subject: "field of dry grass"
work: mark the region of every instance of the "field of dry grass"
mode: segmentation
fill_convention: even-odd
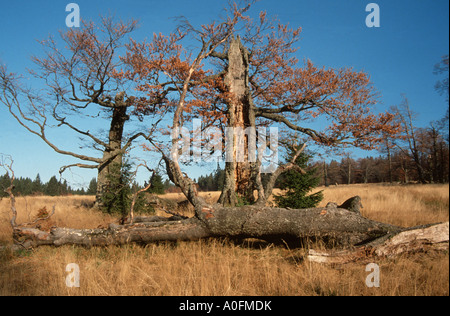
[[[291,249],[270,245],[258,247],[232,243],[224,240],[204,240],[196,242],[162,243],[143,247],[135,245],[87,249],[71,246],[55,247],[40,247],[34,250],[15,253],[0,251],[0,295],[232,295],[438,295],[449,295],[449,253],[432,253],[403,256],[393,259],[380,259],[376,262],[380,267],[380,288],[368,288],[364,282],[368,274],[365,270],[366,262],[359,262],[336,266],[317,264],[303,260],[305,249]],[[360,195],[363,202],[362,214],[372,219],[406,227],[449,220],[449,185],[390,186],[374,185],[351,185],[325,188],[323,205],[330,201],[340,203],[353,195]],[[52,225],[77,228],[93,228],[110,223],[116,219],[89,209],[85,205],[92,201],[92,197],[74,197],[39,197],[17,198],[18,223],[30,221],[39,209],[56,206],[56,212],[52,219]],[[11,237],[9,199],[4,198],[0,203],[0,244],[11,244]],[[68,263],[77,263],[80,268],[80,288],[68,288],[65,284],[66,273],[65,268]],[[205,198],[212,201],[218,197],[218,192],[204,193]],[[164,198],[183,200],[179,194],[166,194]]]

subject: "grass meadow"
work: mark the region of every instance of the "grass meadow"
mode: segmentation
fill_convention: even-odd
[[[449,252],[420,253],[400,256],[393,259],[380,258],[376,262],[380,268],[380,287],[366,287],[365,280],[368,274],[365,270],[367,262],[356,262],[340,265],[326,265],[303,260],[307,249],[290,249],[269,244],[261,246],[238,244],[225,240],[210,239],[193,242],[161,243],[144,246],[135,245],[86,248],[73,246],[53,247],[44,246],[28,251],[21,251],[13,253],[9,250],[0,250],[0,295],[145,295],[244,296],[274,295],[289,296],[337,296],[379,296],[449,295]],[[320,206],[325,206],[330,200],[339,203],[354,195],[360,195],[363,203],[362,215],[378,221],[406,227],[424,224],[449,221],[449,185],[356,185],[322,188],[325,197]],[[83,196],[57,197],[17,197],[16,205],[19,215],[17,223],[29,222],[43,206],[50,210],[54,204],[57,210],[48,225],[76,228],[94,228],[106,225],[118,219],[85,207],[95,198]],[[8,197],[0,200],[0,244],[12,244],[10,221],[11,210]],[[77,263],[80,268],[80,288],[67,288],[65,282],[67,274],[65,268],[68,263]],[[167,194],[161,197],[178,201],[183,199],[180,194]],[[201,193],[211,201],[218,198],[218,192]]]

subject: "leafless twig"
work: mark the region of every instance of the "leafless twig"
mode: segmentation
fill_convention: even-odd
[[[16,223],[17,213],[15,205],[15,197],[12,191],[14,188],[14,184],[13,184],[15,177],[15,175],[12,167],[14,162],[11,156],[6,154],[0,153],[0,166],[2,166],[6,171],[8,175],[8,177],[11,172],[10,181],[10,186],[4,190],[10,197],[11,209],[12,213],[12,217],[10,221],[12,227],[13,229],[18,226],[17,225]]]
[[[147,186],[139,190],[133,194],[133,198],[131,203],[130,212],[130,224],[132,224],[134,219],[134,209],[137,198],[139,194],[146,191],[151,187],[151,183],[150,182]],[[135,170],[134,175],[136,175],[139,168],[140,167],[144,167],[149,171],[152,173],[152,177],[155,173],[155,170],[148,167],[146,163],[147,162],[143,162],[138,165],[137,165]]]
[[[16,221],[17,219],[17,210],[15,204],[16,200],[14,195],[12,191],[14,187],[15,174],[12,166],[14,162],[11,156],[6,154],[0,153],[0,166],[4,168],[9,176],[11,173],[10,180],[10,186],[3,190],[10,196],[10,200],[12,216],[10,221],[11,227],[12,225],[13,230],[18,226]],[[52,212],[44,217],[40,217],[31,222],[21,224],[21,226],[26,226],[33,225],[41,221],[46,220],[53,216],[55,212],[55,205],[53,205]]]

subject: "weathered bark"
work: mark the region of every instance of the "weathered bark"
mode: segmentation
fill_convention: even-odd
[[[108,228],[87,229],[53,228],[48,233],[34,228],[23,227],[14,229],[14,237],[18,244],[26,248],[47,245],[60,246],[65,245],[96,246],[119,245],[132,243],[145,244],[153,242],[162,241],[192,240],[207,237],[207,231],[194,219],[182,221],[170,221],[150,222],[122,225],[110,224]]]
[[[248,199],[253,199],[253,187],[251,179],[253,165],[249,158],[249,140],[250,136],[247,134],[242,135],[242,142],[238,144],[237,132],[245,132],[248,127],[255,128],[255,115],[252,106],[252,99],[249,88],[249,54],[246,48],[242,44],[239,37],[235,38],[233,37],[230,42],[227,54],[228,65],[224,79],[225,84],[232,95],[227,102],[228,120],[228,126],[234,129],[233,135],[227,135],[229,144],[232,143],[225,168],[225,177],[224,188],[218,202],[224,205],[233,207],[237,204],[236,193]],[[238,158],[238,146],[240,146],[241,156]]]
[[[321,240],[329,245],[345,247],[366,243],[386,235],[399,232],[403,229],[398,227],[373,221],[347,210],[333,207],[329,208],[323,208],[301,209],[297,210],[277,208],[248,206],[236,208],[202,208],[202,218],[211,235],[216,237],[223,236],[238,238],[257,238],[272,242],[299,242]]]
[[[118,93],[115,99],[115,105],[112,110],[112,115],[108,138],[108,146],[103,153],[102,163],[99,164],[98,169],[97,183],[96,200],[96,207],[103,208],[104,204],[102,198],[104,193],[108,186],[109,181],[112,181],[111,177],[120,177],[120,172],[115,174],[111,172],[111,166],[121,166],[123,161],[122,142],[124,126],[129,117],[127,114],[127,108],[128,106],[124,100],[124,93]]]
[[[158,241],[191,240],[209,237],[254,238],[262,239],[271,242],[288,242],[321,239],[332,245],[347,246],[360,244],[402,230],[397,227],[374,222],[343,209],[311,209],[297,210],[266,208],[248,207],[226,208],[220,207],[214,208],[204,207],[200,210],[201,218],[193,218],[177,221],[162,220],[156,217],[150,218],[148,222],[121,225],[111,224],[108,228],[100,229],[85,229],[53,228],[48,232],[28,227],[16,227],[14,231],[14,239],[26,247],[44,245],[57,245],[72,244],[88,246],[118,245],[129,243],[148,243]]]
[[[391,237],[380,238],[373,242],[355,249],[334,251],[324,250],[320,251],[314,250],[309,250],[307,257],[309,261],[322,263],[341,264],[363,260],[369,260],[375,256],[392,257],[405,253],[427,252],[431,250],[444,250],[448,251],[449,247],[449,222],[444,223],[415,228],[403,231]]]
[[[51,245],[55,246],[68,245],[95,246],[118,245],[132,243],[145,244],[162,241],[176,241],[226,237],[234,239],[256,238],[276,243],[286,243],[296,245],[305,245],[309,242],[322,241],[324,245],[335,248],[357,249],[350,253],[365,251],[379,245],[384,245],[376,250],[382,255],[393,253],[391,249],[399,244],[396,240],[400,240],[403,248],[407,250],[409,245],[417,245],[408,249],[418,249],[419,245],[416,240],[425,240],[429,244],[434,242],[443,244],[448,243],[448,222],[446,235],[441,233],[446,230],[438,225],[428,227],[424,230],[416,231],[374,221],[363,217],[359,214],[348,210],[336,207],[334,203],[330,203],[328,207],[324,208],[298,209],[298,210],[252,206],[227,208],[218,205],[197,207],[195,217],[187,219],[176,215],[169,218],[154,216],[147,218],[135,218],[134,223],[121,225],[110,224],[108,228],[86,229],[75,229],[52,227],[49,232],[30,227],[16,226],[13,233],[16,244],[27,248],[43,245]],[[433,239],[435,231],[440,233]]]
[[[238,197],[251,204],[256,203],[260,206],[265,204],[273,189],[276,180],[281,173],[295,167],[292,163],[281,166],[272,173],[271,179],[264,187],[261,178],[261,169],[262,157],[267,145],[265,137],[256,134],[256,109],[250,89],[249,68],[249,52],[238,37],[231,39],[227,52],[223,54],[216,53],[212,55],[227,61],[227,66],[224,78],[224,83],[231,95],[227,101],[227,123],[229,128],[227,134],[227,147],[225,169],[224,185],[218,201],[222,206],[233,207],[238,204]],[[258,190],[258,196],[255,201],[254,190]],[[256,148],[257,141],[260,147]]]

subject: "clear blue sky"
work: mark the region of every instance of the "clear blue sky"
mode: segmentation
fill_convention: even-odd
[[[261,0],[252,7],[251,15],[256,16],[260,10],[265,10],[271,15],[277,15],[282,22],[303,29],[298,54],[299,59],[309,58],[317,65],[328,67],[350,67],[367,72],[381,95],[377,111],[382,111],[401,102],[401,92],[406,94],[414,111],[418,113],[417,125],[426,126],[430,121],[440,119],[444,114],[447,106],[445,100],[434,91],[434,85],[439,78],[433,74],[433,67],[449,50],[449,0],[381,0],[377,1],[353,0]],[[66,28],[65,21],[67,14],[64,7],[72,1],[19,1],[2,1],[0,5],[0,60],[13,72],[24,73],[26,68],[32,66],[29,56],[41,52],[37,41]],[[170,18],[183,15],[195,24],[207,23],[216,18],[227,1],[208,0],[122,1],[83,0],[74,2],[79,5],[82,19],[98,19],[99,15],[112,14],[121,19],[135,18],[139,20],[140,28],[132,36],[137,39],[150,38],[154,32],[170,33],[177,23]],[[16,175],[34,178],[39,172],[43,181],[47,181],[53,175],[57,175],[60,166],[75,162],[74,158],[64,157],[55,153],[37,137],[30,134],[9,115],[4,106],[0,104],[0,153],[13,155]],[[74,186],[85,185],[95,176],[95,171],[74,170],[64,175],[68,182]],[[369,2],[376,2],[380,8],[380,28],[367,28],[365,22],[368,13],[364,9]],[[68,134],[56,135],[56,142],[70,149],[77,147],[77,138]],[[194,167],[192,177],[197,178],[203,169]]]

